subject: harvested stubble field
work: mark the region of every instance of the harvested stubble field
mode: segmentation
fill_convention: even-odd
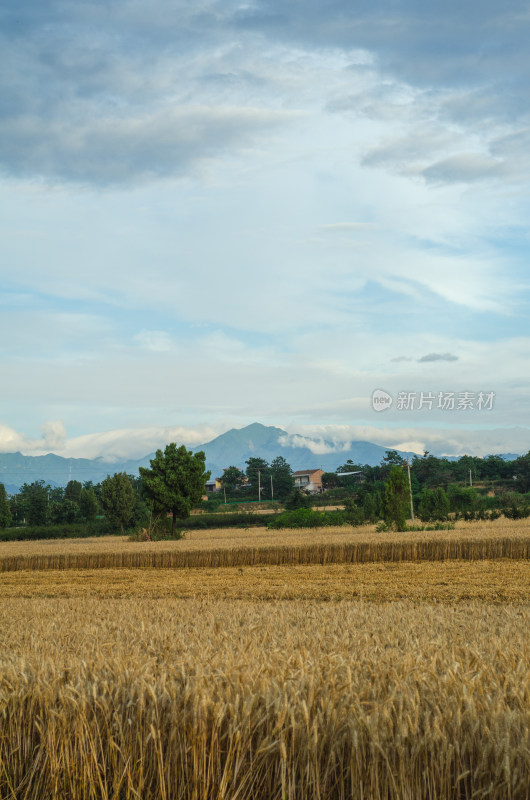
[[[495,561],[452,561],[278,566],[270,565],[243,567],[196,568],[191,570],[155,569],[30,570],[3,573],[0,578],[0,600],[17,597],[110,598],[193,598],[313,600],[328,601],[359,598],[376,602],[382,602],[407,598],[416,602],[454,603],[474,599],[494,603],[511,603],[530,602],[530,561],[504,559]]]
[[[0,606],[0,798],[94,800],[94,798],[189,800],[289,800],[361,798],[369,800],[453,800],[457,798],[528,799],[530,780],[530,608],[526,605],[495,606],[471,602],[452,607],[409,603],[373,604],[360,601],[343,603],[168,600],[4,600]]]

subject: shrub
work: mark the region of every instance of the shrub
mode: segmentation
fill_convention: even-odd
[[[351,524],[346,513],[341,511],[315,511],[309,508],[300,508],[286,511],[279,515],[273,520],[269,522],[267,527],[271,529],[292,528],[310,528]]]

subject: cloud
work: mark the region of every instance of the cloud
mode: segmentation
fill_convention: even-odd
[[[225,430],[226,426],[201,425],[197,426],[159,426],[124,428],[72,437],[68,438],[63,424],[59,421],[45,423],[41,427],[44,436],[40,439],[28,437],[5,425],[0,425],[0,452],[21,452],[25,455],[41,455],[51,452],[66,458],[101,458],[111,463],[117,460],[135,460],[143,457],[173,441],[190,447],[210,441]]]
[[[320,226],[321,230],[332,233],[335,232],[363,232],[377,229],[378,225],[376,223],[366,222],[344,222],[340,223],[335,223],[325,224]]]
[[[286,436],[281,436],[278,441],[280,445],[284,447],[303,448],[309,449],[313,454],[318,455],[348,450],[349,443],[337,443],[321,440],[316,440],[297,435],[288,435]]]
[[[391,362],[397,362],[395,363],[406,362],[410,362],[414,360],[413,358],[405,356],[399,356],[391,359]]]
[[[313,436],[325,438],[333,438],[338,442],[369,441],[387,448],[414,452],[421,455],[425,450],[437,455],[460,456],[467,453],[483,457],[490,454],[517,453],[523,454],[530,450],[530,426],[514,426],[473,429],[463,425],[452,428],[439,429],[435,427],[412,427],[328,425],[289,426],[290,434],[304,437]]]
[[[492,158],[473,153],[456,154],[436,162],[422,170],[421,174],[428,183],[440,184],[445,183],[467,183],[498,178],[507,174],[506,166],[501,162]]]
[[[88,183],[104,186],[131,184],[185,175],[206,161],[253,144],[263,132],[285,122],[293,116],[290,112],[253,108],[189,106],[139,114],[106,115],[99,119],[91,119],[87,108],[87,118],[73,122],[69,116],[61,119],[45,119],[34,116],[3,120],[0,124],[0,144],[4,173],[21,177],[38,176],[47,180]]]
[[[66,440],[66,431],[62,421],[50,421],[45,423],[41,426],[42,438],[38,439],[27,436],[6,425],[0,424],[0,452],[4,453],[21,452],[27,455],[36,455],[51,452],[56,452],[64,447]]]
[[[450,362],[458,360],[458,356],[450,353],[430,353],[418,359],[418,363],[423,363],[441,361],[445,361]]]
[[[139,344],[139,346],[146,350],[157,352],[166,352],[172,350],[173,342],[171,337],[166,331],[148,330],[143,329],[133,337],[133,341]]]
[[[43,438],[43,448],[52,451],[61,450],[65,443],[67,435],[65,427],[61,421],[51,421],[43,424],[41,427]]]

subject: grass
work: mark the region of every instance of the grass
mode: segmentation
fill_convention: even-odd
[[[380,605],[362,602],[336,604],[189,600],[26,600],[5,600],[0,607],[0,717],[0,794],[1,798],[159,800],[244,800],[369,798],[376,800],[480,798],[527,798],[530,778],[530,611],[527,605],[497,606],[472,602],[453,607],[398,602]]]

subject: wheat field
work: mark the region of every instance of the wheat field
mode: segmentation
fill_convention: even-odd
[[[530,570],[528,524],[502,521],[505,525],[477,523],[452,531],[377,534],[373,528],[309,531],[201,531],[177,542],[135,543],[116,536],[93,540],[5,543],[0,544],[0,800],[322,800],[529,800],[530,788]]]
[[[373,526],[357,528],[326,528],[315,532],[306,530],[269,531],[265,529],[251,530],[234,529],[193,532],[179,541],[131,542],[117,536],[94,539],[60,540],[37,542],[9,542],[0,547],[0,571],[60,569],[206,568],[312,564],[426,561],[454,559],[477,560],[507,558],[517,560],[530,558],[530,532],[527,520],[516,521],[496,520],[502,524],[489,523],[461,524],[467,526],[447,531],[415,531],[378,533]]]
[[[193,600],[5,600],[0,605],[0,796],[7,799],[96,798],[188,800],[284,800],[363,798],[369,800],[453,800],[457,798],[527,798],[530,784],[530,611],[527,605],[493,606],[479,602],[450,607],[400,601],[388,604]]]
[[[530,539],[530,520],[509,520],[502,517],[491,522],[456,522],[454,530],[435,531],[377,532],[375,525],[365,525],[360,527],[340,526],[330,526],[325,528],[269,530],[265,527],[247,528],[232,528],[186,531],[185,538],[176,541],[132,542],[121,536],[112,535],[90,538],[0,542],[0,560],[15,556],[65,555],[103,553],[171,552],[289,546],[298,547],[309,543],[321,545],[330,544],[406,542],[427,541],[438,538],[451,541],[486,540],[503,538],[516,539]]]

